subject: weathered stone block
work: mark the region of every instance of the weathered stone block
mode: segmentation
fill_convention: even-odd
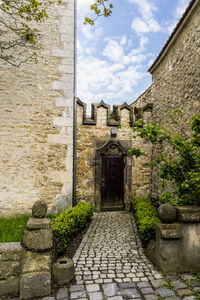
[[[199,240],[200,232],[200,223],[196,222],[187,223],[185,222],[183,223],[182,224],[182,234],[183,232],[182,241],[183,262],[184,268],[184,272],[190,272],[190,271],[194,272],[198,272],[200,269],[200,238]]]
[[[167,203],[163,204],[158,208],[158,217],[165,223],[171,223],[175,222],[177,214],[176,208],[171,205]]]
[[[61,285],[69,283],[74,277],[75,270],[73,261],[70,259],[66,257],[67,258],[58,259],[58,261],[57,262],[53,264],[52,271],[53,279],[56,284]]]
[[[46,205],[45,201],[44,201],[39,200],[35,202],[32,208],[32,213],[35,218],[44,218],[46,216],[47,212],[47,203]]]
[[[21,260],[22,256],[23,256],[24,250],[20,243],[0,243],[0,248],[1,260],[4,261],[10,260],[15,261]]]
[[[19,275],[21,271],[21,265],[20,261],[1,261],[0,266],[0,280],[5,279],[12,276],[19,276]]]
[[[47,272],[45,273],[51,272],[51,260],[52,256],[51,252],[47,253],[37,253],[29,251],[26,251],[22,272],[24,273],[22,274],[37,272]]]
[[[180,239],[182,235],[181,230],[181,224],[175,223],[177,224],[167,224],[157,223],[156,222],[155,227],[156,234],[158,238],[160,237],[164,239]]]
[[[41,218],[43,219],[37,218],[30,218],[27,223],[27,227],[29,230],[44,229],[50,229],[50,224],[51,220],[46,218]]]
[[[13,295],[17,295],[19,291],[20,285],[20,279],[15,277],[11,277],[5,280],[0,280],[0,296]]]
[[[34,230],[30,231],[26,230],[24,232],[23,242],[25,245],[27,247],[31,249],[38,250],[43,250],[51,248],[53,245],[53,235],[52,230],[46,230],[43,229],[39,230]]]
[[[35,273],[36,272],[33,273],[22,275],[22,277],[20,281],[20,298],[23,299],[36,299],[34,298],[39,297],[48,296],[51,292],[51,273]]]
[[[156,241],[151,241],[147,247],[147,255],[150,260],[155,264],[158,269],[164,272],[169,273],[179,273],[183,271],[182,264],[183,258],[182,260],[182,255],[180,247],[180,241],[179,239],[165,240],[161,238],[156,238]]]
[[[178,221],[187,222],[200,222],[200,207],[190,206],[192,207],[177,207],[178,219]]]

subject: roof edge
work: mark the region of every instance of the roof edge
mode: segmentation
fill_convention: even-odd
[[[200,4],[200,0],[191,0],[183,15],[177,24],[166,42],[163,47],[161,51],[157,57],[154,62],[148,70],[152,75],[152,73],[154,70],[159,64],[163,58],[165,54],[168,50],[176,37],[182,29],[185,23],[191,15],[196,6]]]

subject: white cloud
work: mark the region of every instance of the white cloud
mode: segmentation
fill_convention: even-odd
[[[107,57],[111,60],[115,62],[117,62],[121,60],[124,54],[123,52],[123,48],[121,47],[117,41],[111,40],[107,43],[107,44],[103,52],[103,55]]]
[[[127,36],[128,35],[124,34],[121,39],[120,44],[120,45],[124,46],[127,42]]]
[[[181,17],[184,12],[190,1],[191,0],[179,0],[176,8],[174,12],[174,19],[169,23],[171,23],[169,27],[168,28],[168,32],[171,33],[175,27],[178,21]]]
[[[143,20],[138,17],[134,18],[134,19],[131,26],[132,29],[139,33],[146,33],[150,31],[150,30],[147,24]]]
[[[157,9],[152,2],[150,2],[147,0],[130,0],[128,1],[139,6],[139,11],[141,15],[142,18],[138,17],[135,17],[133,20],[131,27],[133,30],[140,34],[141,33],[156,32],[160,31],[161,28],[159,24],[155,19],[153,16],[153,12],[157,10]]]

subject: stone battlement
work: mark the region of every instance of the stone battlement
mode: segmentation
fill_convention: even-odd
[[[77,99],[77,106],[82,107],[82,124],[85,125],[97,125],[98,115],[101,119],[101,121],[104,121],[105,125],[108,126],[118,126],[122,125],[122,120],[124,115],[126,115],[126,119],[131,127],[133,126],[134,122],[135,121],[143,117],[144,112],[148,111],[152,111],[153,104],[149,103],[142,107],[136,108],[138,107],[133,107],[132,105],[128,105],[125,101],[122,105],[113,105],[113,110],[110,109],[110,105],[106,104],[103,100],[101,102],[97,103],[92,103],[91,106],[91,115],[89,118],[87,115],[87,104],[83,102],[79,99]],[[99,113],[102,108],[106,110],[106,114]],[[107,118],[103,120],[102,119],[102,118]]]

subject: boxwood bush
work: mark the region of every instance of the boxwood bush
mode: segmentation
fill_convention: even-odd
[[[134,197],[132,203],[134,213],[136,221],[137,227],[138,225],[138,229],[143,245],[146,246],[149,242],[149,241],[155,238],[155,223],[160,221],[158,217],[157,216],[157,212],[155,207],[151,204],[150,200],[143,198]]]
[[[55,218],[52,219],[51,224],[53,231],[56,243],[56,254],[58,255],[63,254],[73,237],[83,228],[89,223],[93,214],[93,207],[89,203],[81,202],[74,207],[75,208],[65,210],[65,211]]]

